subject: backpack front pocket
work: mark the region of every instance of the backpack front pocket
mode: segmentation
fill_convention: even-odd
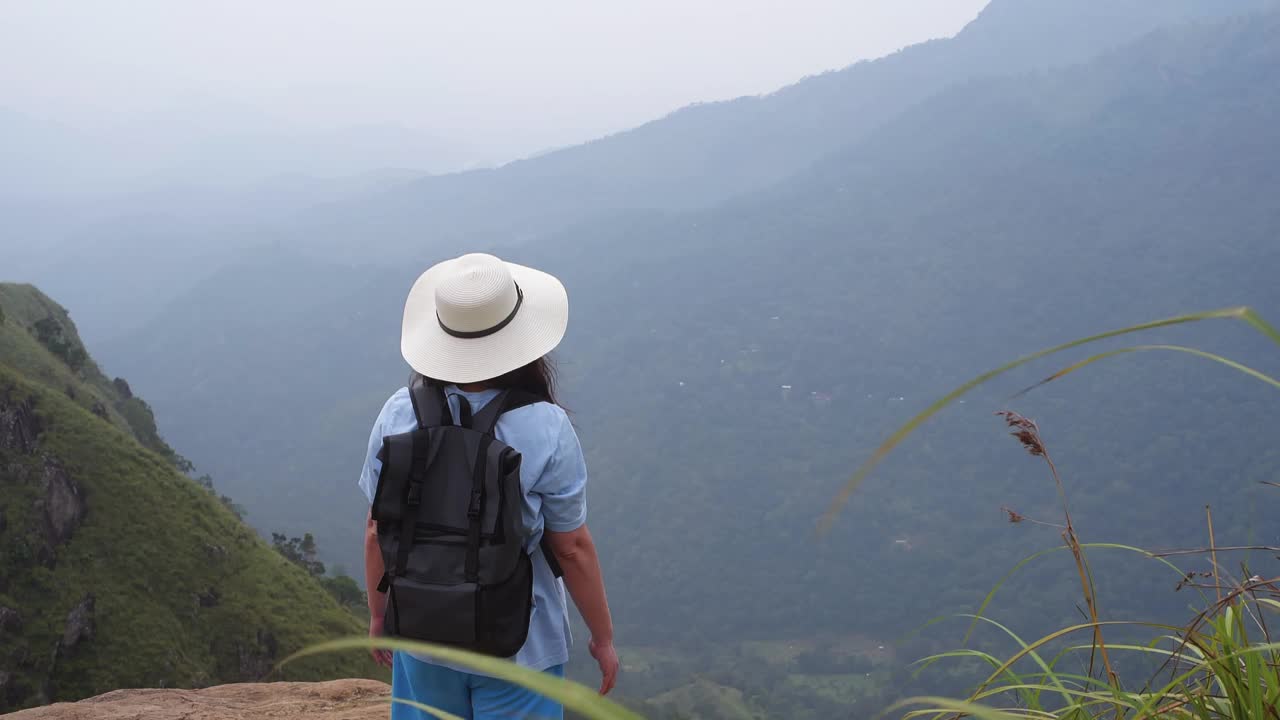
[[[389,635],[406,639],[451,645],[476,643],[477,638],[477,621],[478,587],[474,582],[449,585],[422,583],[403,577],[397,577],[391,582],[385,624],[386,631]]]

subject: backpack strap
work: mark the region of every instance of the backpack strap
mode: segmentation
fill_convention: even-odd
[[[436,426],[447,425],[453,425],[453,417],[446,397],[442,388],[429,382],[419,373],[414,373],[410,380],[409,387],[409,393],[420,429]]]
[[[383,593],[394,577],[404,575],[408,562],[409,553],[414,543],[419,505],[421,504],[422,489],[425,481],[425,468],[430,465],[432,455],[435,449],[426,433],[416,433],[413,439],[411,458],[426,458],[412,464],[409,475],[409,483],[405,503],[400,520],[400,533],[395,562],[392,566],[385,568],[383,577],[379,584],[379,591]]]
[[[507,389],[502,392],[482,408],[480,412],[476,413],[470,426],[474,430],[488,434],[492,434],[500,417],[504,414],[516,409],[541,402],[542,398],[526,391]]]
[[[471,425],[472,429],[486,433],[486,437],[491,437],[498,419],[507,412],[544,401],[544,399],[534,394],[519,390],[505,390],[492,400],[474,417]],[[555,578],[562,578],[563,571],[550,545],[545,529],[539,544],[545,559]]]
[[[490,433],[480,437],[477,457],[474,464],[471,490],[467,514],[469,522],[468,527],[467,553],[465,559],[465,578],[468,583],[477,583],[479,579],[479,554],[480,550],[482,514],[485,497],[485,478],[487,470],[487,458],[489,449],[495,439]]]
[[[459,426],[465,428],[473,428],[473,415],[470,403],[464,395],[456,395],[459,404],[458,421]]]
[[[545,559],[555,578],[560,579],[563,575],[563,571],[561,566],[551,547],[545,526],[539,544]]]
[[[430,463],[429,459],[411,465],[405,505],[400,518],[399,539],[395,562],[385,569],[377,589],[381,593],[386,593],[394,577],[404,574],[416,530],[417,509],[421,501],[424,467]],[[452,414],[442,389],[430,383],[419,373],[414,373],[409,380],[409,394],[420,429],[436,426],[453,424]],[[424,433],[414,438],[411,457],[426,458],[433,450]],[[408,457],[401,461],[408,464]]]
[[[491,400],[477,413],[473,417],[469,427],[474,430],[488,435],[492,435],[499,417],[507,411],[506,404],[511,392],[510,390],[504,390]]]

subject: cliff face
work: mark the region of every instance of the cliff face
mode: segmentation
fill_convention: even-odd
[[[6,716],[6,720],[134,720],[141,717],[150,720],[257,720],[268,717],[274,720],[384,720],[389,714],[389,686],[373,680],[339,680],[319,683],[279,683],[223,685],[200,690],[152,689],[119,690],[75,703],[63,703],[22,711]]]

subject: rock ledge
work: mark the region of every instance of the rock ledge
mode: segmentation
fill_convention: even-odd
[[[186,720],[286,720],[310,718],[317,720],[385,720],[389,715],[389,685],[372,680],[350,679],[316,683],[300,683],[290,682],[224,685],[198,690],[160,689],[135,689],[119,690],[74,703],[62,703],[26,710],[3,716],[7,720]]]

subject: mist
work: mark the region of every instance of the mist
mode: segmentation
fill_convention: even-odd
[[[310,2],[189,4],[135,0],[107,5],[14,3],[0,31],[0,134],[8,161],[3,175],[6,192],[104,191],[187,183],[232,187],[292,175],[331,177],[400,169],[436,173],[500,163],[633,127],[688,104],[770,92],[797,79],[877,56],[919,40],[951,34],[978,13],[980,1],[857,2],[739,3],[729,12],[722,5],[667,2],[603,6],[589,1],[536,5],[512,2],[491,4]]]
[[[368,500],[357,487],[377,417],[411,378],[399,344],[406,293],[426,267],[477,251],[554,274],[569,291],[569,328],[552,354],[562,401],[588,464],[588,519],[606,580],[622,674],[618,700],[651,718],[872,717],[909,695],[965,697],[988,669],[944,662],[919,673],[918,659],[964,646],[1007,657],[1009,638],[968,618],[978,610],[1027,639],[1079,622],[1084,607],[1109,620],[1188,623],[1210,506],[1217,548],[1280,543],[1274,504],[1277,348],[1280,251],[1280,0],[1055,0],[684,3],[171,3],[148,0],[121,4],[27,3],[10,9],[0,37],[0,548],[0,712],[132,688],[258,683],[289,653],[332,636],[370,632],[363,555]],[[295,671],[304,682],[386,676],[360,653]],[[1086,599],[1072,553],[1063,553],[1064,497],[1088,558],[1098,597]],[[1181,318],[1069,348],[999,375],[987,372],[1045,347],[1174,316]],[[568,677],[590,683],[599,674],[577,614]],[[1115,662],[1125,689],[1143,689],[1155,669],[1133,657]],[[1034,419],[1038,446],[1010,437],[1004,410]],[[1170,566],[1119,548],[1190,549]],[[877,449],[922,412],[929,417],[886,456]],[[1141,628],[1107,629],[1108,642],[1153,643]],[[1267,552],[1248,557],[1248,574],[1280,575]]]

